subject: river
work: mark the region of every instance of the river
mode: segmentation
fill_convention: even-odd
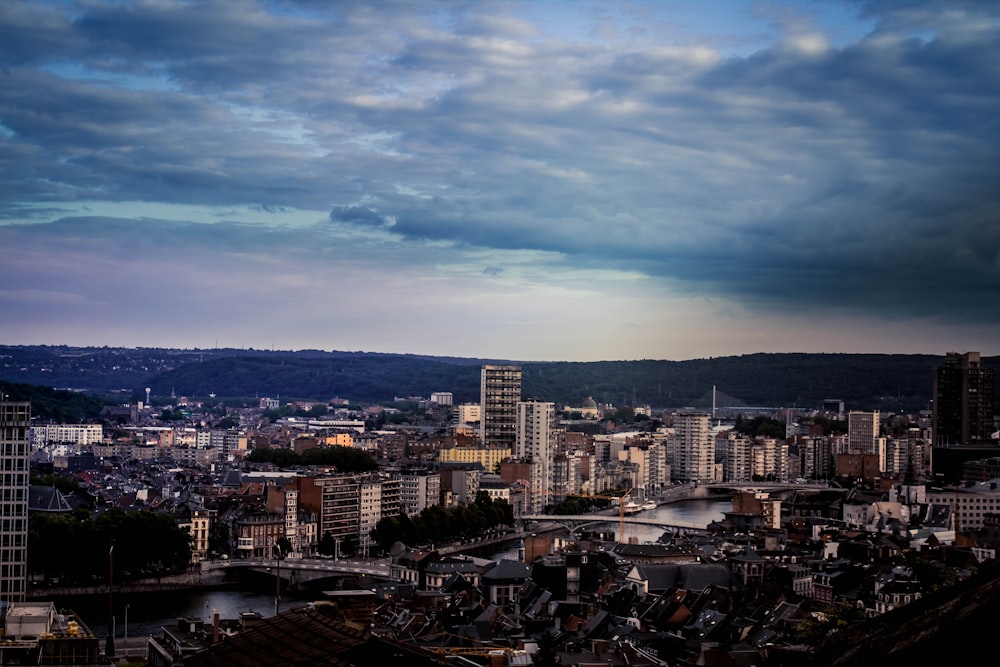
[[[209,623],[214,609],[223,618],[237,618],[240,612],[257,611],[267,618],[275,614],[274,591],[252,591],[228,589],[207,590],[199,589],[166,591],[151,593],[118,593],[113,597],[115,638],[134,637],[156,633],[165,625],[174,625],[179,617],[196,618]],[[685,524],[707,525],[711,522],[723,518],[723,512],[730,510],[731,502],[727,499],[696,499],[660,506],[653,510],[646,510],[637,516]],[[95,635],[103,640],[108,634],[108,600],[106,595],[89,595],[53,599],[57,607],[71,609],[79,615]],[[626,525],[626,538],[635,538],[639,543],[654,542],[662,535],[663,529],[651,526]],[[283,592],[281,611],[302,606],[314,599],[316,595],[306,592]],[[516,547],[495,552],[493,558],[516,558]],[[608,523],[595,527],[599,530],[618,531],[618,521],[612,518]]]

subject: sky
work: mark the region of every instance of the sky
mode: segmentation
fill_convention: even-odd
[[[236,2],[13,0],[0,3],[0,343],[148,347],[357,350],[522,360],[690,359],[761,352],[1000,353],[1000,3],[949,1],[537,1]]]

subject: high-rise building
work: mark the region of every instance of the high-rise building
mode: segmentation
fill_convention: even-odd
[[[550,496],[554,488],[553,469],[555,455],[554,412],[554,403],[530,400],[516,403],[516,436],[514,454],[519,459],[532,462],[531,470],[529,508],[532,513],[541,513],[546,505],[559,500]]]
[[[0,402],[0,601],[7,604],[24,601],[26,593],[28,513],[30,402]]]
[[[517,405],[521,398],[521,382],[522,372],[520,366],[500,365],[483,365],[481,372],[480,438],[484,446],[513,449],[516,439]]]
[[[878,454],[878,440],[880,429],[880,411],[867,412],[859,411],[850,411],[848,415],[848,453],[872,455]]]
[[[682,413],[677,416],[674,423],[677,442],[676,448],[678,469],[674,474],[675,479],[683,481],[709,482],[714,481],[715,443],[710,431],[709,414]]]
[[[933,388],[933,436],[935,446],[989,444],[993,428],[994,369],[981,366],[979,352],[968,352],[964,354],[948,353],[943,364],[935,369]]]

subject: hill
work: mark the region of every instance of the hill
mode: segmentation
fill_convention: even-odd
[[[274,397],[322,400],[337,396],[361,402],[386,402],[402,396],[426,396],[435,391],[451,391],[457,402],[476,402],[479,396],[479,366],[496,360],[340,351],[182,350],[151,348],[76,348],[65,346],[0,346],[0,379],[19,383],[85,390],[91,393],[125,395],[132,400],[144,398],[144,387],[150,387],[155,402],[170,396]],[[654,407],[710,407],[712,386],[739,405],[814,408],[827,398],[843,399],[847,408],[913,411],[926,408],[931,397],[933,368],[942,362],[943,355],[793,354],[759,354],[680,361],[524,362],[523,396],[578,406],[588,397],[617,405],[650,405]],[[997,368],[1000,358],[984,358],[984,364]]]

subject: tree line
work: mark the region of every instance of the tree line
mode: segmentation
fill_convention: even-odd
[[[432,543],[452,542],[482,535],[490,529],[514,524],[513,508],[504,499],[493,499],[484,491],[479,491],[474,503],[445,508],[439,505],[429,506],[413,517],[403,514],[396,517],[385,517],[378,522],[371,534],[371,538],[381,549],[388,551],[396,541],[411,546]]]
[[[110,509],[94,517],[86,508],[66,514],[31,513],[28,522],[28,569],[30,573],[43,575],[47,579],[58,577],[77,583],[85,583],[95,579],[105,579],[110,571],[116,579],[183,571],[190,565],[191,553],[190,534],[179,526],[173,516],[147,511],[127,511]]]

